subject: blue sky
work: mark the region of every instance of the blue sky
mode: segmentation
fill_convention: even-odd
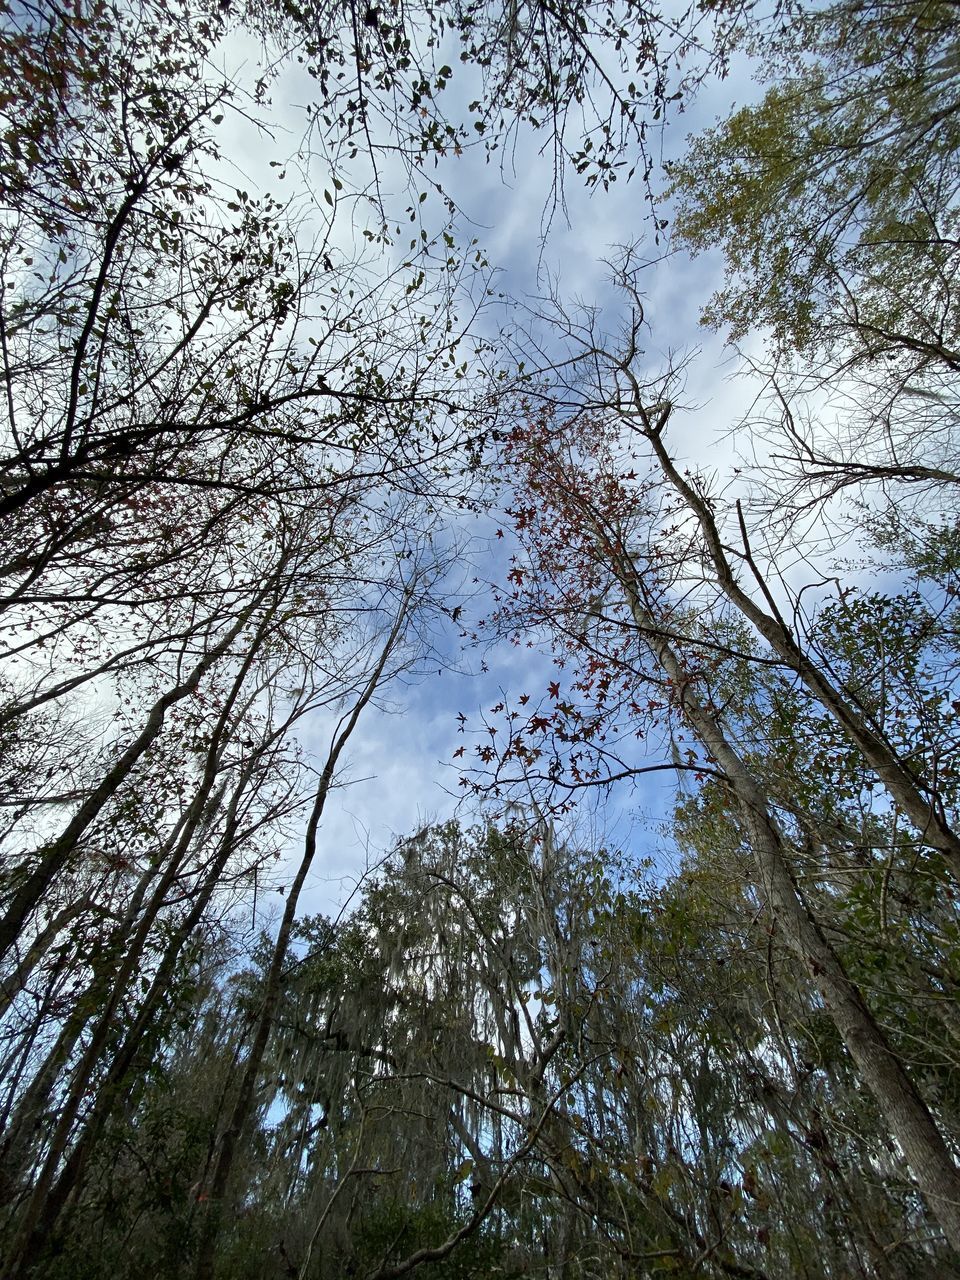
[[[507,695],[544,688],[554,672],[549,657],[504,646],[482,652],[460,647],[459,628],[451,625],[437,643],[448,660],[427,666],[419,680],[386,690],[380,707],[368,709],[350,745],[341,779],[324,820],[317,859],[301,911],[333,910],[368,863],[376,862],[394,838],[453,811],[459,791],[452,755],[458,744],[458,712],[473,718]],[[551,157],[541,154],[542,136],[521,130],[505,163],[486,163],[479,149],[429,165],[421,177],[427,200],[415,210],[430,235],[440,230],[442,205],[432,186],[438,181],[463,212],[459,233],[476,239],[496,273],[494,287],[506,300],[489,306],[479,321],[484,335],[492,339],[499,329],[535,328],[547,349],[555,338],[532,317],[549,293],[569,308],[599,308],[601,326],[616,332],[623,300],[610,281],[609,259],[625,244],[643,241],[640,252],[660,257],[667,243],[654,244],[645,194],[639,179],[588,192],[575,174],[565,176],[564,207],[554,212],[546,239],[541,239],[553,178]],[[698,407],[671,424],[673,448],[680,459],[725,470],[734,460],[736,441],[730,430],[748,408],[756,389],[734,376],[738,366],[720,338],[699,328],[699,310],[719,283],[717,260],[674,255],[645,272],[646,314],[652,326],[646,355],[652,370],[696,348],[687,377],[685,400]],[[296,191],[309,181],[319,209],[315,227],[330,215],[321,193],[333,187],[322,160],[295,160],[316,85],[295,66],[272,86],[271,137],[229,112],[223,126],[224,181],[249,189]],[[602,831],[644,853],[662,841],[656,832],[670,789],[669,775],[657,775],[631,791],[620,791],[598,812],[585,811],[582,821],[594,836]],[[742,62],[724,82],[713,81],[651,141],[663,159],[682,154],[686,134],[709,124],[758,90]],[[506,553],[493,536],[496,519],[462,517],[457,534],[471,550],[463,571],[463,624],[471,625],[488,608],[484,582],[506,574]],[[260,56],[255,44],[224,48],[222,68],[242,82],[251,82]],[[332,240],[350,254],[361,229],[351,208],[340,204],[331,229]],[[403,172],[385,161],[379,175],[385,194],[395,188],[398,211],[410,204]],[[457,62],[450,92],[465,98],[477,89]],[[314,720],[308,740],[318,753],[325,749],[331,725]]]

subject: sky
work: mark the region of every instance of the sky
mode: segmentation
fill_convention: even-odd
[[[553,671],[549,657],[504,646],[483,652],[461,648],[458,626],[438,640],[447,657],[414,682],[387,690],[380,707],[367,709],[351,742],[339,787],[327,808],[320,835],[320,851],[302,901],[302,913],[335,912],[361,876],[400,837],[433,820],[452,815],[462,794],[452,756],[458,744],[458,712],[474,718],[507,694],[545,687]],[[495,287],[506,299],[480,317],[481,332],[492,339],[500,328],[521,330],[556,297],[566,308],[597,308],[602,328],[616,332],[624,299],[612,285],[610,263],[624,245],[643,241],[639,253],[662,258],[665,242],[653,245],[645,195],[639,179],[589,191],[575,174],[566,175],[563,207],[548,215],[553,166],[539,135],[521,132],[506,164],[486,163],[478,150],[429,166],[421,177],[429,197],[418,211],[427,227],[441,209],[431,187],[438,181],[462,211],[461,233],[476,237],[495,273]],[[677,458],[723,471],[736,460],[736,424],[749,407],[757,388],[736,375],[739,365],[720,337],[699,327],[699,312],[719,283],[720,262],[708,256],[695,260],[678,253],[644,273],[645,313],[651,327],[646,355],[653,370],[693,350],[684,396],[693,409],[670,424]],[[307,123],[306,104],[316,96],[316,85],[294,64],[272,87],[272,139],[238,115],[229,113],[222,127],[223,179],[249,190],[278,190],[278,173],[286,173],[287,191],[306,180],[318,195],[332,184],[321,160],[291,162]],[[661,775],[629,792],[615,793],[601,812],[584,812],[580,823],[593,839],[600,833],[643,854],[665,844],[659,833],[671,784]],[[726,114],[733,103],[758,95],[748,66],[741,61],[726,80],[709,82],[684,112],[670,120],[654,144],[663,160],[683,153],[685,137]],[[498,565],[494,519],[464,517],[457,532],[471,548],[476,571],[464,573],[463,626],[470,631],[489,603],[483,583],[506,573],[502,551]],[[222,69],[233,79],[248,83],[260,60],[256,44],[239,45],[235,39],[221,51]],[[331,723],[314,720],[307,742],[322,757],[329,740]],[[333,223],[332,236],[348,253],[357,229],[343,215]],[[404,206],[403,178],[385,163],[380,174],[384,191],[394,182]],[[457,68],[451,90],[466,97],[476,89]],[[476,805],[459,810],[467,822],[476,816]]]

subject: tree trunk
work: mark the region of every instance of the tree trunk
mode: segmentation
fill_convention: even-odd
[[[760,633],[783,663],[795,672],[810,692],[837,721],[900,808],[918,830],[923,841],[941,854],[955,881],[960,885],[960,837],[948,822],[932,795],[928,794],[883,735],[868,723],[863,714],[833,685],[821,668],[808,657],[783,619],[754,560],[747,541],[746,529],[741,516],[745,560],[767,601],[768,609],[763,609],[739,583],[709,504],[678,470],[662,438],[663,423],[654,424],[643,405],[639,387],[633,382],[637,413],[660,468],[699,523],[717,585],[736,608]],[[623,370],[632,382],[630,370]]]
[[[852,1059],[873,1096],[919,1187],[952,1247],[960,1254],[960,1171],[924,1101],[891,1048],[855,983],[850,978],[803,897],[791,872],[782,837],[766,795],[725,734],[719,718],[700,703],[677,656],[642,603],[633,566],[623,560],[613,568],[625,592],[632,616],[644,639],[677,692],[682,709],[704,747],[718,763],[739,806],[756,861],[759,881],[786,942],[804,963]]]
[[[175,705],[195,692],[204,676],[227,651],[262,601],[265,593],[260,591],[255,599],[240,615],[222,638],[194,667],[186,679],[170,689],[155,702],[141,731],[122,753],[61,834],[40,852],[38,864],[17,891],[10,906],[0,922],[0,958],[6,955],[20,935],[28,919],[56,878],[65,867],[81,838],[162,731],[167,712]]]
[[[265,982],[263,995],[250,1050],[244,1067],[230,1119],[220,1141],[209,1183],[210,1190],[201,1231],[195,1270],[196,1280],[209,1280],[216,1275],[216,1246],[221,1227],[224,1204],[237,1147],[253,1106],[256,1085],[280,996],[282,978],[300,895],[316,854],[318,829],[340,756],[364,709],[376,691],[391,653],[404,628],[413,591],[411,585],[406,589],[400,609],[378,659],[353,708],[335,737],[319,781],[306,833],[300,866],[286,896],[286,903]]]

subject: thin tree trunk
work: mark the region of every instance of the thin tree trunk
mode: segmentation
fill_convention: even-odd
[[[142,958],[153,925],[165,903],[169,889],[180,870],[215,783],[225,737],[234,708],[275,613],[275,606],[265,615],[239,669],[215,725],[207,751],[203,776],[159,863],[166,865],[127,946],[112,982],[110,992],[59,1111],[58,1121],[45,1162],[37,1177],[10,1250],[11,1259],[37,1257],[43,1241],[50,1237],[60,1212],[79,1177],[91,1145],[101,1127],[113,1092],[110,1088],[112,1067],[99,1091],[87,1124],[65,1165],[61,1168],[74,1124],[113,1029],[116,1010]],[[215,873],[207,879],[208,892],[187,916],[191,928],[179,930],[165,952],[163,968],[170,977],[179,951],[214,890],[219,869],[230,853],[228,845],[215,863]],[[146,1022],[141,1015],[125,1042],[123,1058],[128,1065],[164,988],[154,982],[150,991],[157,993]],[[140,909],[142,894],[131,906],[122,928],[132,926]]]
[[[42,850],[36,867],[21,886],[0,922],[0,958],[6,955],[20,935],[28,919],[56,878],[63,870],[81,838],[159,735],[164,725],[166,714],[173,706],[194,693],[205,675],[228,650],[266,594],[261,591],[252,603],[244,610],[222,638],[194,667],[187,678],[171,689],[155,702],[142,730],[123,752],[78,811],[61,835]]]
[[[71,904],[54,915],[29,945],[26,954],[16,964],[12,972],[0,982],[0,1019],[4,1015],[11,1004],[25,987],[31,975],[65,925],[71,920],[95,905],[91,900],[84,900]]]
[[[752,555],[741,513],[741,529],[744,545],[742,557],[755,578],[768,605],[764,610],[739,583],[709,504],[678,470],[662,438],[666,417],[655,422],[650,411],[644,406],[641,391],[629,369],[621,367],[632,384],[637,409],[629,416],[637,418],[664,475],[698,521],[717,585],[743,616],[755,627],[777,656],[790,668],[839,724],[896,803],[920,832],[922,840],[941,854],[953,878],[960,884],[960,836],[953,830],[932,794],[927,794],[884,736],[869,725],[866,719],[830,681],[821,668],[806,655],[782,617]]]
[[[195,897],[190,910],[169,941],[132,1027],[112,1060],[79,1136],[50,1192],[34,1234],[43,1239],[49,1238],[69,1200],[75,1200],[81,1187],[84,1167],[105,1122],[123,1101],[125,1086],[141,1045],[148,1032],[163,998],[169,993],[170,985],[181,951],[199,924],[220,881],[220,874],[234,851],[238,822],[236,808],[252,769],[252,763],[236,790],[221,845],[205,876],[203,887]]]
[[[641,601],[634,567],[623,559],[614,568],[639,631],[676,690],[683,712],[703,745],[720,766],[737,801],[756,860],[759,880],[785,939],[805,965],[851,1057],[872,1094],[919,1187],[952,1247],[960,1254],[960,1170],[920,1094],[891,1049],[857,986],[850,978],[804,898],[790,870],[782,837],[766,794],[729,741],[718,717],[701,704],[676,654]]]
[[[319,781],[305,836],[304,850],[297,873],[286,895],[286,903],[266,979],[259,1013],[249,1054],[245,1063],[233,1109],[216,1154],[195,1268],[196,1280],[210,1280],[216,1273],[216,1249],[223,1218],[224,1203],[237,1147],[253,1107],[256,1085],[279,1000],[283,974],[300,895],[316,854],[318,829],[340,757],[363,711],[376,691],[392,651],[403,630],[410,606],[413,585],[406,589],[400,609],[376,664],[352,710],[335,737]]]
[[[74,1012],[64,1025],[42,1065],[19,1101],[16,1109],[5,1129],[0,1151],[4,1169],[4,1178],[10,1195],[14,1195],[20,1178],[31,1163],[30,1147],[53,1092],[59,1072],[72,1053],[89,1019]]]

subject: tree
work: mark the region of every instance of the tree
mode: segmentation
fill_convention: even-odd
[[[759,104],[739,109],[719,126],[694,139],[687,155],[674,166],[672,191],[677,201],[676,230],[682,242],[697,250],[719,245],[726,258],[729,279],[706,313],[711,323],[729,325],[738,338],[757,326],[768,326],[783,352],[827,349],[860,363],[896,359],[900,375],[956,370],[953,238],[957,191],[956,74],[956,20],[949,6],[922,6],[909,1],[883,8],[853,0],[804,13],[793,23],[751,33],[749,47],[770,86]]]
[[[650,765],[613,754],[607,739],[624,729],[648,740],[657,728],[676,744],[690,741],[666,767],[717,779],[730,799],[732,820],[754,860],[753,880],[763,909],[799,959],[953,1248],[957,1248],[957,1170],[951,1151],[950,1117],[923,1097],[833,941],[833,906],[828,895],[816,898],[802,886],[796,863],[805,838],[832,852],[838,836],[816,807],[798,813],[796,804],[781,807],[764,776],[780,771],[756,745],[743,716],[756,699],[756,716],[771,716],[764,685],[753,672],[759,664],[795,690],[802,706],[829,725],[856,767],[888,790],[890,804],[913,824],[914,857],[935,858],[930,870],[957,874],[952,853],[950,792],[923,775],[920,751],[904,751],[872,722],[864,685],[888,679],[886,669],[858,672],[853,685],[790,627],[754,556],[740,506],[740,547],[735,551],[722,525],[717,501],[700,478],[680,472],[665,445],[670,400],[642,388],[626,362],[619,363],[631,396],[615,403],[606,421],[593,412],[556,424],[547,415],[517,430],[507,449],[520,485],[511,512],[526,555],[510,573],[512,588],[501,604],[500,625],[527,634],[539,626],[562,645],[560,664],[574,663],[573,698],[561,694],[559,681],[550,687],[554,710],[524,719],[510,712],[504,738],[479,754],[496,766],[519,760],[529,786],[532,766],[550,749],[545,795],[640,776]],[[810,764],[797,749],[791,764],[789,792],[795,798]],[[635,440],[646,445],[654,470],[650,479],[638,480]],[[740,580],[744,569],[759,587],[759,602]],[[922,717],[922,735],[938,732],[929,716]],[[583,600],[601,601],[583,615]],[[632,433],[619,443],[625,419]],[[950,749],[942,737],[934,752]]]
[[[950,1274],[949,1255],[931,1241],[871,1103],[781,935],[760,921],[743,849],[721,796],[707,794],[683,816],[688,862],[667,884],[612,850],[581,849],[529,814],[499,829],[425,828],[401,843],[367,882],[350,918],[304,920],[286,964],[246,1140],[238,1146],[233,1178],[245,1210],[225,1221],[217,1257],[230,1275],[426,1275],[528,1274],[535,1268],[581,1277],[647,1275],[687,1267],[718,1277],[883,1275],[897,1280],[933,1269]],[[253,966],[239,973],[215,940],[191,959],[200,1014],[186,1010],[168,1034],[177,1047],[139,1087],[126,1112],[111,1116],[99,1160],[79,1198],[62,1259],[72,1269],[92,1246],[97,1262],[134,1275],[142,1257],[160,1274],[176,1274],[193,1247],[204,1203],[197,1178],[218,1125],[219,1095],[247,1059],[275,943],[264,936]],[[548,1061],[538,1057],[537,1035],[556,1045]]]
[[[788,27],[757,33],[750,47],[768,89],[759,103],[736,110],[719,126],[693,139],[687,155],[672,168],[675,246],[693,250],[720,249],[726,266],[726,282],[703,313],[704,322],[727,331],[736,343],[759,330],[767,336],[771,358],[751,362],[771,383],[765,416],[751,424],[764,456],[771,515],[802,537],[821,520],[835,518],[845,490],[874,504],[882,492],[893,507],[908,501],[915,513],[952,505],[957,476],[955,393],[956,373],[955,227],[957,215],[956,22],[949,7],[899,3],[889,8],[844,2],[809,12]]]

